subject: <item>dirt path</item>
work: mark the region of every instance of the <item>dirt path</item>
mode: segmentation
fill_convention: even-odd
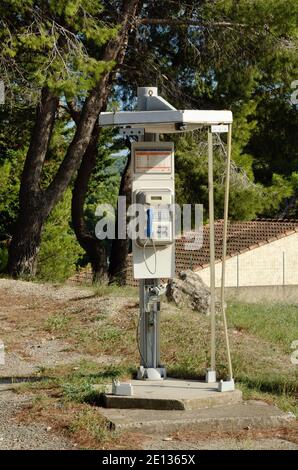
[[[272,437],[273,438],[260,438],[252,439],[254,438],[244,439],[231,438],[221,439],[214,439],[210,438],[207,440],[201,440],[199,436],[193,443],[182,439],[181,441],[173,440],[168,440],[162,436],[160,438],[156,438],[146,444],[145,448],[149,450],[159,449],[160,450],[297,450],[298,448],[297,444],[288,441],[284,439]]]
[[[90,311],[102,304],[102,300],[94,297],[94,292],[89,289],[66,286],[62,287],[4,279],[0,279],[0,338],[5,344],[5,364],[0,366],[0,449],[69,449],[76,448],[74,443],[60,435],[55,435],[47,424],[38,423],[21,424],[18,419],[19,412],[34,399],[30,396],[13,392],[14,384],[43,374],[44,367],[55,367],[78,362],[82,360],[104,363],[117,363],[117,358],[102,355],[97,357],[75,350],[74,345],[50,331],[45,331],[44,327],[49,318],[54,318],[65,313],[74,315],[84,309]]]
[[[50,428],[45,424],[36,423],[32,424],[21,424],[16,417],[18,413],[29,401],[27,397],[22,395],[17,395],[13,392],[7,389],[2,385],[0,388],[0,450],[58,450],[75,449],[74,444],[60,436],[53,434]]]
[[[95,325],[100,322],[101,315],[109,315],[113,312],[120,312],[126,306],[129,299],[95,295],[92,289],[67,286],[62,287],[4,279],[0,279],[0,339],[4,342],[6,351],[5,364],[0,366],[0,449],[76,449],[81,447],[61,432],[41,419],[20,420],[19,416],[35,399],[34,395],[26,393],[15,393],[12,383],[44,375],[45,368],[69,365],[85,360],[107,365],[118,364],[122,358],[114,355],[85,352],[89,349],[79,350],[76,341],[70,335],[62,334],[68,327],[67,321],[71,317],[74,322],[80,317],[80,326],[85,322]],[[220,437],[181,434],[177,436],[159,435],[148,435],[140,437],[138,446],[147,449],[293,449],[298,449],[298,445],[274,433],[274,435],[245,437],[245,435]]]
[[[0,279],[0,338],[5,344],[5,364],[0,367],[0,379],[14,377],[30,375],[37,372],[43,368],[63,364],[69,364],[83,360],[90,360],[100,363],[112,362],[116,359],[105,356],[96,356],[80,352],[74,344],[61,338],[58,323],[56,333],[56,326],[54,322],[62,322],[70,315],[74,316],[85,311],[89,313],[102,307],[104,302],[109,303],[95,296],[93,291],[89,289],[66,286],[57,286],[4,279]]]

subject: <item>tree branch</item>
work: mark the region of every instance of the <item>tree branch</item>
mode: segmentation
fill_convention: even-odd
[[[48,149],[52,133],[59,101],[57,97],[52,94],[48,88],[42,88],[40,101],[37,106],[36,117],[36,121],[26,159],[21,179],[20,198],[20,203],[28,204],[26,203],[29,192],[39,192],[40,188],[39,184],[44,162]]]
[[[50,211],[61,197],[65,189],[69,183],[73,175],[78,168],[89,143],[94,126],[103,107],[106,102],[109,90],[111,71],[105,71],[101,76],[95,87],[91,91],[83,106],[73,139],[68,148],[66,155],[59,168],[53,180],[48,187],[45,193],[48,210]],[[138,4],[138,0],[129,0],[123,2],[122,26],[118,36],[107,44],[103,58],[103,62],[115,62],[123,49],[123,44],[126,44],[128,32],[132,26],[135,13]]]
[[[201,20],[189,19],[158,18],[136,18],[136,25],[153,25],[176,26],[190,26],[211,27],[209,26],[216,27],[248,27],[248,25],[243,23],[237,23],[225,21],[217,22],[207,23]]]
[[[74,122],[77,124],[79,120],[81,112],[80,111],[73,100],[68,100],[67,103],[67,107],[65,108],[69,113]]]

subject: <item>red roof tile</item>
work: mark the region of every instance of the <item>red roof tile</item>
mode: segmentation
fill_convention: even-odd
[[[298,231],[298,220],[260,219],[247,222],[237,222],[229,223],[228,229],[227,252],[227,256],[234,256],[241,253],[258,248],[258,247],[294,233]],[[176,240],[176,268],[177,272],[187,268],[192,269],[200,269],[209,264],[209,225],[205,225],[203,231],[204,234],[202,247],[196,250],[188,251],[184,248],[187,241],[184,236],[180,239]],[[215,260],[219,262],[222,258],[222,243],[223,221],[219,220],[215,222]]]
[[[260,219],[247,222],[237,222],[229,223],[228,229],[227,252],[227,257],[231,257],[254,249],[292,234],[298,232],[298,220]],[[198,270],[209,266],[209,226],[205,225],[203,229],[203,242],[202,247],[187,252],[185,248],[185,243],[190,243],[192,242],[184,237],[176,240],[175,248],[176,256],[176,272],[188,269]],[[215,224],[215,256],[216,262],[220,262],[222,258],[222,242],[223,220],[218,220]],[[135,286],[138,285],[138,281],[132,278],[132,258],[129,254],[128,265],[126,276],[127,284]]]

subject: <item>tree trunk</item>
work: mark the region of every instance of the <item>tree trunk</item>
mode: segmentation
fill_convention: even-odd
[[[126,210],[125,214],[119,214],[117,209],[116,231],[116,238],[113,240],[110,258],[109,269],[109,278],[110,282],[116,282],[123,286],[126,282],[127,258],[129,251],[130,241],[127,237],[124,239],[118,239],[118,226],[122,225],[127,227],[128,220],[126,215],[128,206],[131,204],[131,192],[132,184],[130,164],[131,164],[131,153],[130,151],[127,161],[121,180],[119,192],[119,196],[126,196]]]
[[[107,98],[112,70],[107,70],[101,76],[96,85],[90,92],[86,99],[78,120],[75,135],[57,172],[47,189],[43,191],[41,187],[41,177],[44,161],[48,150],[56,113],[59,104],[57,97],[52,96],[51,92],[45,87],[42,91],[40,104],[37,109],[36,122],[27,156],[21,181],[20,196],[20,206],[18,219],[9,252],[8,270],[9,274],[15,277],[25,273],[34,275],[36,267],[36,257],[40,242],[42,228],[47,217],[60,199],[78,168],[90,141],[95,124]],[[117,62],[118,57],[122,57],[127,46],[127,39],[139,1],[135,0],[123,1],[121,21],[122,25],[116,38],[110,41],[104,49],[102,60],[106,62]]]
[[[103,242],[96,239],[92,237],[89,244],[85,251],[89,254],[91,260],[92,274],[93,274],[92,281],[94,283],[107,283],[108,279],[108,275],[107,273],[108,269],[107,262],[107,255],[105,246]]]
[[[99,135],[99,129],[98,124],[95,124],[90,142],[81,163],[74,186],[72,197],[72,223],[78,241],[81,246],[86,252],[91,263],[94,283],[99,282],[106,282],[108,279],[107,255],[104,241],[97,239],[94,234],[90,233],[87,228],[84,219],[84,208],[85,200],[88,189],[88,185],[92,172],[96,165],[97,147],[97,143]],[[130,23],[136,12],[137,7],[140,2],[133,0],[129,2],[122,2],[125,6],[127,17],[124,22],[126,25],[126,31],[123,27],[123,33],[121,42],[118,42],[118,52],[116,56],[117,64],[118,68],[123,63],[127,47],[129,30],[131,26]],[[108,98],[109,89],[112,83],[112,75],[110,75],[106,85],[105,90],[101,90],[102,96],[102,107],[101,111],[103,111]],[[70,112],[75,122],[79,123],[79,118],[80,114],[77,110],[73,109],[72,103],[69,103]],[[126,259],[128,248],[124,239],[123,250],[124,257],[122,265]],[[118,268],[115,263],[114,271]]]
[[[18,219],[16,230],[9,247],[8,273],[13,277],[26,276],[35,276],[37,264],[36,261],[39,249],[43,224],[45,219],[45,215],[39,205],[34,206],[27,206],[21,213]]]
[[[86,251],[91,263],[93,275],[93,282],[103,282],[107,281],[107,256],[104,242],[96,238],[95,235],[91,234],[86,226],[84,218],[84,204],[88,188],[89,179],[96,163],[98,138],[99,138],[100,130],[98,124],[96,124],[93,131],[90,142],[82,160],[73,189],[71,213],[72,217],[72,224],[78,241],[82,248]]]
[[[19,212],[13,236],[9,248],[8,272],[11,276],[16,277],[23,275],[27,275],[34,276],[36,271],[36,258],[40,243],[42,228],[45,221],[49,213],[44,197],[44,193],[40,188],[40,179],[44,162],[51,136],[58,106],[58,99],[45,87],[41,93],[41,99],[36,111],[36,121],[26,159],[21,179],[21,184],[19,196]]]

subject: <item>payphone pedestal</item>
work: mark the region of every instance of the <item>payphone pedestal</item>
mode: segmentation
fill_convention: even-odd
[[[139,349],[141,361],[141,366],[138,368],[137,379],[160,380],[166,378],[166,370],[160,363],[160,302],[158,296],[158,279],[140,279],[139,283],[140,295],[140,315],[138,332],[139,340]]]

